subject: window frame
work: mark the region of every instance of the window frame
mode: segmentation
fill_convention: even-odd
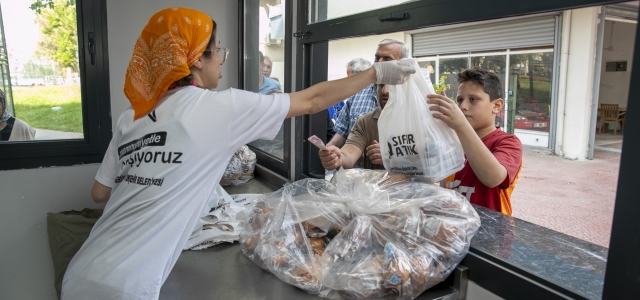
[[[252,145],[247,145],[256,155],[258,165],[272,172],[269,176],[277,175],[282,178],[274,181],[276,186],[280,186],[285,181],[290,179],[291,175],[291,162],[292,158],[291,145],[292,138],[291,138],[293,119],[289,118],[284,120],[282,126],[284,130],[283,155],[282,159],[274,156]],[[257,5],[257,1],[246,0],[238,1],[238,31],[240,38],[238,40],[238,57],[245,58],[239,60],[238,84],[238,89],[245,89],[248,84],[252,79],[246,76],[249,71],[248,66],[255,65],[258,58],[245,53],[246,47],[246,41],[256,37],[257,33],[251,33],[246,30],[248,26],[247,21],[255,21],[255,14],[249,10],[248,4]],[[285,7],[284,18],[285,33],[284,50],[285,57],[291,57],[292,49],[292,25],[291,0],[281,0]],[[285,87],[283,93],[292,93],[291,83],[291,61],[286,59],[284,62],[285,75],[284,79]]]
[[[622,1],[575,0],[542,0],[531,2],[521,2],[517,5],[506,5],[500,0],[474,0],[452,1],[424,0],[309,24],[306,16],[317,8],[309,7],[311,1],[317,4],[317,0],[305,0],[300,3],[297,14],[297,32],[311,31],[311,36],[295,43],[296,55],[297,90],[304,89],[317,82],[325,80],[310,62],[314,59],[313,49],[336,39],[413,30],[420,28],[478,21],[605,5]],[[640,242],[640,228],[637,224],[637,217],[640,213],[640,204],[637,200],[636,182],[638,177],[636,173],[640,166],[640,158],[634,153],[640,153],[640,102],[628,100],[626,128],[623,143],[611,238],[604,281],[603,299],[630,299],[640,294],[640,286],[636,283],[640,275]],[[472,247],[462,264],[470,268],[469,278],[495,294],[504,298],[561,299],[571,298],[580,299],[584,297],[513,264]],[[309,144],[296,140],[296,153],[305,153],[301,156],[296,156],[296,179],[308,177],[306,173],[307,166],[313,158],[309,150]],[[410,18],[399,22],[379,22],[378,16],[392,12],[409,12]],[[317,115],[309,115],[296,125],[296,132],[307,132],[316,125],[313,119]],[[640,39],[636,38],[634,52],[633,67],[640,69]],[[640,98],[640,85],[631,85],[629,99]],[[640,71],[631,74],[631,82],[640,82]],[[322,66],[323,60],[321,55],[316,63]],[[636,25],[636,37],[640,32],[640,26]],[[426,15],[430,18],[411,18]]]
[[[68,166],[101,162],[111,139],[112,131],[110,96],[106,0],[77,0],[76,5],[78,36],[78,53],[81,88],[84,139],[69,140],[46,140],[0,143],[0,170],[7,170],[59,166]],[[91,64],[87,37],[90,32],[95,35],[95,63]]]

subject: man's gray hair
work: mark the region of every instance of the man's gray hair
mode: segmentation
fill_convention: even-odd
[[[365,59],[361,58],[356,58],[352,60],[347,64],[347,68],[351,67],[352,74],[356,74],[371,68],[372,65],[371,62]]]
[[[401,46],[401,57],[399,58],[408,58],[409,56],[409,52],[408,48],[404,42],[400,40],[394,39],[383,39],[378,45],[378,47],[388,44],[395,44],[393,43],[400,44]]]

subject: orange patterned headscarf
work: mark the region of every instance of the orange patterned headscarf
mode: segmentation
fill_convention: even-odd
[[[212,33],[215,29],[213,21],[208,15],[194,9],[174,7],[162,10],[153,15],[137,40],[134,48],[133,55],[128,65],[125,82],[124,91],[134,110],[134,120],[146,115],[155,105],[159,99],[169,88],[176,81],[190,74],[189,67],[193,65],[201,56],[208,44]]]

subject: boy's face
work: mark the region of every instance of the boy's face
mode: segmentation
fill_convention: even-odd
[[[504,103],[503,99],[500,98],[493,101],[490,100],[490,96],[484,91],[482,86],[474,82],[469,81],[461,83],[458,87],[458,95],[456,101],[468,121],[476,131],[481,129],[492,128],[495,126],[495,116],[502,110]]]

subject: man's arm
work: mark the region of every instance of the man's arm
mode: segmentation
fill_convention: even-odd
[[[344,106],[339,113],[334,126],[334,129],[336,133],[332,139],[327,144],[327,146],[331,145],[335,145],[339,148],[343,147],[346,141],[346,137],[348,136],[349,132],[348,132],[350,121],[350,112],[353,101],[355,95],[348,98]]]
[[[335,146],[339,148],[343,147],[345,144],[346,140],[347,139],[338,133],[337,132],[327,144],[327,146]]]

